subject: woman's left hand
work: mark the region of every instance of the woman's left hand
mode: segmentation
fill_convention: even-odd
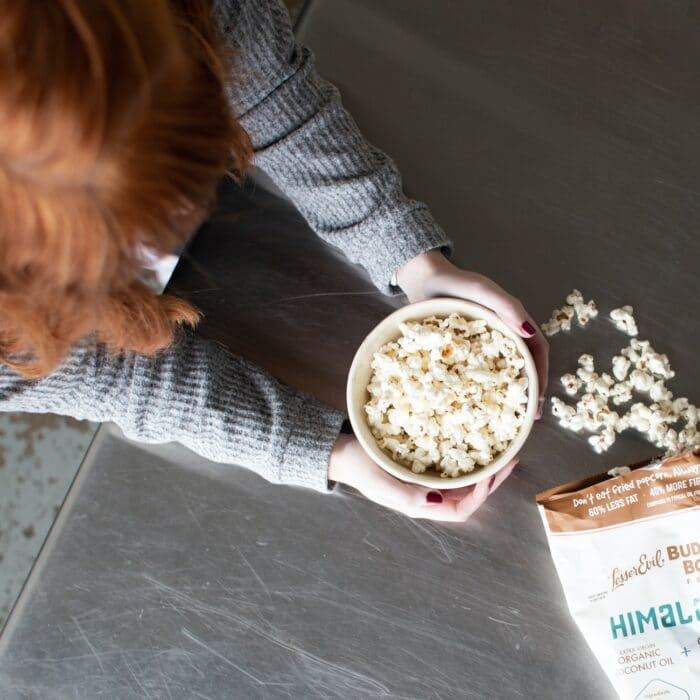
[[[411,303],[439,296],[457,297],[475,302],[491,309],[508,325],[524,338],[532,354],[537,367],[540,392],[537,418],[541,417],[548,377],[549,345],[537,324],[526,311],[520,301],[509,294],[493,281],[478,273],[462,270],[449,261],[440,250],[432,250],[415,257],[396,272],[396,280]]]

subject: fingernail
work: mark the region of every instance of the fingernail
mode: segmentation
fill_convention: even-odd
[[[524,332],[530,336],[532,336],[536,334],[536,330],[529,321],[524,321],[521,327]]]
[[[443,502],[443,497],[441,493],[436,491],[431,491],[426,494],[426,501],[429,503],[435,503],[435,504]]]

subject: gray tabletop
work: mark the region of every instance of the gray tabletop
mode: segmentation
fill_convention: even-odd
[[[151,448],[130,443],[109,425],[99,431],[0,641],[1,698],[562,698],[604,700],[615,696],[568,615],[533,499],[545,487],[654,454],[653,447],[625,435],[605,457],[592,454],[582,438],[561,431],[547,415],[527,442],[518,470],[469,523],[459,526],[408,520],[348,492],[327,496],[268,484],[243,468],[208,463],[175,444]],[[670,385],[679,394],[700,399],[697,352],[698,179],[698,20],[680,4],[425,2],[414,0],[318,2],[304,20],[303,37],[316,49],[322,71],[339,85],[365,132],[397,158],[409,191],[426,200],[457,244],[457,262],[490,275],[524,300],[534,316],[543,320],[575,285],[604,308],[634,303],[642,335],[670,355],[678,376]],[[354,266],[316,239],[289,205],[253,184],[244,192],[222,185],[219,212],[191,243],[172,284],[207,312],[202,332],[265,366],[281,378],[342,407],[344,379],[355,348],[369,328],[404,299],[383,298]],[[586,330],[552,340],[552,378],[569,369],[583,350],[609,357],[625,340],[602,318]]]

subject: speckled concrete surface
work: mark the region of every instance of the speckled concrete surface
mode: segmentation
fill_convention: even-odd
[[[29,571],[96,429],[96,425],[51,415],[13,414],[0,414],[0,625],[3,623]]]

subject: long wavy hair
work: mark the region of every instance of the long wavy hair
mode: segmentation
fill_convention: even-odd
[[[200,315],[188,302],[170,295],[156,295],[138,280],[142,247],[166,254],[185,241],[211,208],[218,180],[227,173],[241,178],[253,154],[248,136],[235,119],[226,94],[231,60],[219,43],[207,0],[2,0],[0,18],[0,360],[30,379],[43,376],[55,369],[77,341],[91,334],[115,353],[130,351],[151,354],[170,345],[177,325],[194,325]]]

